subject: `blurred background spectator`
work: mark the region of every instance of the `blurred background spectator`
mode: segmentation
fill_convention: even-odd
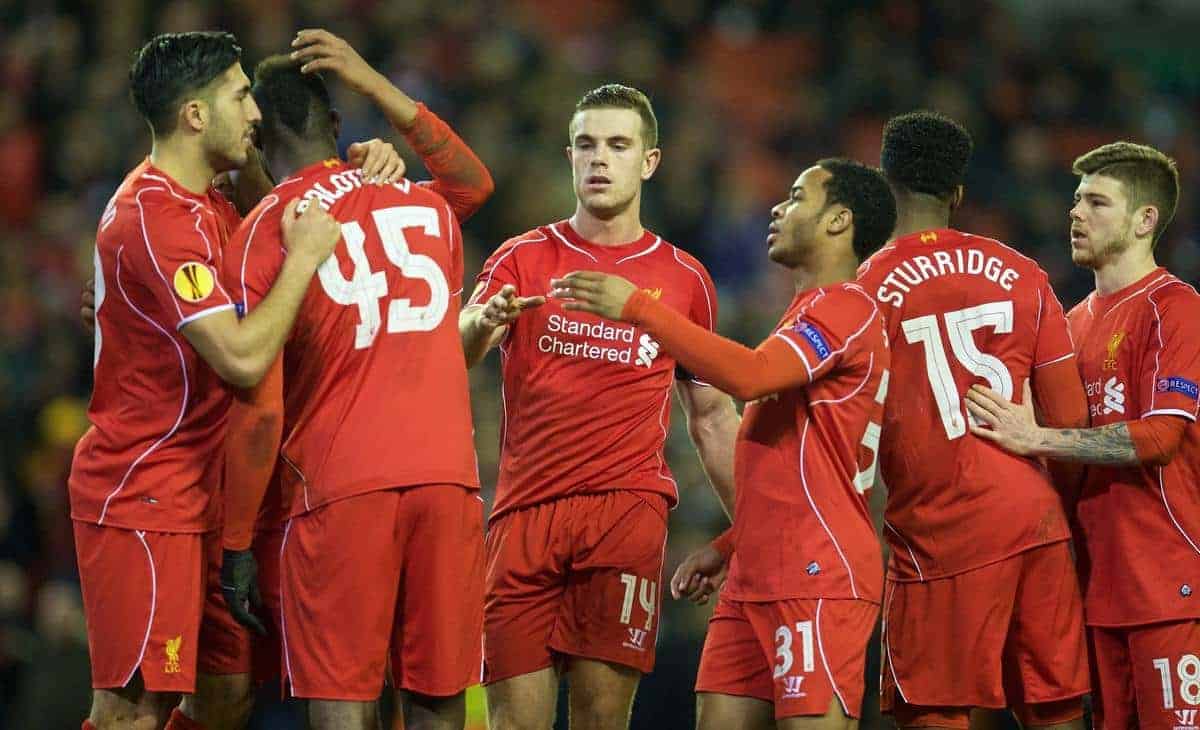
[[[664,165],[646,190],[644,218],[649,227],[698,256],[710,269],[721,291],[721,332],[756,344],[790,298],[790,279],[767,264],[764,239],[769,210],[802,169],[821,156],[848,155],[877,165],[881,127],[889,115],[925,106],[961,119],[975,136],[976,150],[957,227],[1006,240],[1043,263],[1068,308],[1091,290],[1090,276],[1069,262],[1067,235],[1074,156],[1101,143],[1124,137],[1154,145],[1178,159],[1185,193],[1158,260],[1193,283],[1200,277],[1200,164],[1196,121],[1200,107],[1200,4],[1192,0],[1059,0],[800,2],[793,0],[572,0],[403,0],[337,0],[0,2],[0,156],[7,170],[0,178],[0,515],[0,728],[77,728],[88,704],[86,648],[64,484],[74,442],[86,427],[92,343],[77,322],[78,291],[92,269],[92,243],[99,212],[122,178],[149,151],[148,131],[127,100],[126,73],[134,50],[158,32],[221,28],[239,35],[248,72],[262,57],[285,49],[297,28],[323,26],[345,37],[394,82],[449,121],[492,169],[498,192],[464,230],[471,274],[491,250],[511,235],[571,214],[574,202],[563,147],[574,102],[584,91],[607,81],[629,82],[650,94],[660,119]],[[645,682],[635,712],[635,727],[691,728],[692,684],[708,611],[667,601],[659,647],[659,669]],[[668,453],[681,487],[682,504],[673,514],[668,569],[724,524],[676,414]],[[493,481],[497,462],[499,391],[495,358],[472,374],[480,464],[486,485]],[[338,87],[344,141],[390,135],[379,113]],[[417,161],[408,155],[412,177],[424,177]],[[863,728],[884,726],[868,716]]]

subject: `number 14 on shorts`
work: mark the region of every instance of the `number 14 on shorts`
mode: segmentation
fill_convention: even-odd
[[[1193,654],[1182,654],[1175,668],[1175,673],[1179,680],[1179,694],[1184,703],[1194,706],[1200,704],[1200,658]],[[1166,657],[1161,657],[1153,660],[1153,665],[1158,671],[1161,677],[1164,709],[1173,709],[1175,705],[1174,685],[1170,660]]]
[[[623,643],[624,647],[640,651],[644,651],[647,637],[653,625],[657,599],[657,582],[626,573],[622,573],[620,579],[625,588],[620,618],[621,623],[628,626],[628,636]],[[631,626],[635,599],[647,616],[642,626]]]

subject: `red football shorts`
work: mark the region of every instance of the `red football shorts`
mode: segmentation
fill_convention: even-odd
[[[920,582],[887,582],[883,611],[883,653],[881,707],[913,727],[934,724],[924,713],[934,713],[943,727],[966,727],[969,708],[1012,708],[1021,716],[1029,716],[1026,707],[1080,698],[1090,690],[1081,600],[1075,571],[1067,541],[1033,548],[1010,558],[950,577]],[[1082,716],[1081,703],[1071,703],[1069,715]],[[948,724],[945,708],[954,708],[956,719]]]
[[[1088,626],[1089,645],[1092,652],[1094,687],[1093,701],[1094,727],[1098,730],[1137,728],[1141,730],[1193,730],[1200,726],[1200,620],[1188,620],[1144,626],[1113,628]]]
[[[661,602],[661,577],[666,536],[665,501],[656,495],[622,490],[566,497],[510,512],[490,524],[487,536],[487,591],[484,632],[484,684],[491,683],[550,667],[563,655],[615,663],[647,673],[653,668]]]
[[[880,612],[877,604],[858,600],[792,599],[769,602],[742,602],[720,598],[710,620],[698,672],[695,691],[754,698],[773,703],[776,718],[825,715],[835,695],[847,717],[860,718],[864,691],[866,650]]]
[[[256,531],[252,550],[258,566],[257,583],[264,606],[255,613],[268,629],[268,636],[259,636],[237,623],[228,609],[220,585],[222,546],[219,538],[209,541],[207,590],[201,625],[198,664],[200,673],[219,675],[251,673],[256,682],[263,683],[280,677],[279,605],[279,561],[283,530],[281,526],[276,529]]]
[[[214,540],[203,534],[136,531],[75,521],[74,534],[88,634],[93,689],[113,689],[126,686],[140,668],[145,687],[150,691],[192,693],[195,688],[200,627],[206,574],[206,543]]]
[[[281,550],[281,617],[284,670],[295,697],[371,702],[380,695],[389,663],[393,687],[433,696],[453,696],[479,681],[483,600],[483,506],[475,490],[456,485],[428,485],[377,491],[338,500],[288,521]]]

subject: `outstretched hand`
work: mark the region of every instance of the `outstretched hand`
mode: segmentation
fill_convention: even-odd
[[[564,300],[563,309],[588,312],[612,320],[621,321],[624,308],[630,297],[637,291],[637,287],[629,281],[619,276],[590,271],[576,271],[559,278],[550,280],[552,297]]]
[[[723,585],[727,574],[728,564],[725,558],[713,545],[709,544],[688,555],[675,571],[670,584],[672,597],[676,599],[685,598],[698,605],[706,604],[709,597]]]
[[[516,288],[512,285],[504,285],[501,290],[491,297],[483,308],[481,315],[483,323],[492,329],[508,325],[515,321],[525,309],[535,308],[545,303],[547,297],[543,296],[518,297],[516,293]]]

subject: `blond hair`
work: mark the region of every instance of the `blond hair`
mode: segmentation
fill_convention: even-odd
[[[1122,183],[1126,192],[1130,211],[1143,206],[1151,205],[1157,208],[1159,215],[1153,236],[1153,244],[1157,244],[1159,238],[1175,214],[1180,194],[1179,174],[1176,162],[1160,151],[1151,147],[1126,141],[1119,141],[1100,146],[1075,159],[1072,169],[1076,175],[1102,175],[1116,179]]]
[[[610,108],[629,109],[638,113],[642,122],[641,136],[646,150],[654,149],[658,143],[658,123],[650,101],[646,94],[635,88],[619,84],[613,83],[601,86],[586,93],[577,103],[575,109],[576,113],[589,109]]]

